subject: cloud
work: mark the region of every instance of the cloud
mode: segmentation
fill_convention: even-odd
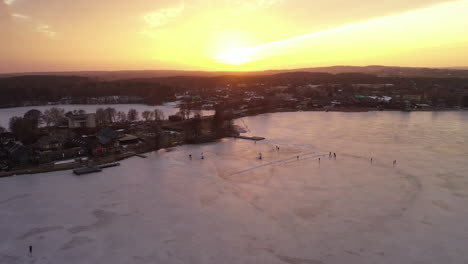
[[[39,24],[36,28],[37,31],[52,39],[56,38],[57,34],[56,32],[52,30],[50,26],[46,24]]]
[[[32,19],[29,16],[17,13],[13,13],[12,16],[14,18],[22,20],[27,20]]]
[[[185,8],[185,4],[183,1],[179,6],[167,8],[163,8],[157,11],[148,13],[143,15],[143,19],[148,26],[153,27],[158,27],[167,24],[168,22],[181,15]]]
[[[12,5],[16,0],[4,0],[4,3],[8,5]]]
[[[161,27],[173,21],[178,17],[184,12],[186,6],[183,0],[178,6],[163,8],[159,9],[159,10],[147,13],[142,16],[143,21],[145,22],[145,26],[139,33],[143,35],[147,36],[151,38],[155,38],[165,31]]]

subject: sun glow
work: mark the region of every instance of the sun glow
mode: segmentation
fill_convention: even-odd
[[[256,49],[250,48],[245,48],[237,47],[239,48],[234,48],[229,50],[221,55],[214,58],[219,62],[234,65],[241,65],[247,63],[253,59],[253,54],[255,50]]]
[[[397,0],[391,1],[358,0],[342,1],[344,7],[336,8],[336,0],[325,2],[317,0],[233,0],[217,1],[195,0],[139,0],[129,6],[125,0],[115,0],[116,4],[110,5],[104,1],[75,0],[72,4],[54,0],[40,0],[45,3],[37,6],[34,1],[0,0],[0,34],[2,41],[0,52],[0,72],[31,71],[58,71],[92,69],[100,70],[139,69],[167,69],[233,71],[245,71],[292,68],[302,68],[335,65],[388,65],[434,67],[451,67],[455,65],[465,65],[468,58],[468,35],[465,30],[468,26],[468,0]],[[94,12],[79,12],[83,7],[89,8]],[[64,10],[60,14],[53,10]],[[115,30],[117,22],[119,30]]]

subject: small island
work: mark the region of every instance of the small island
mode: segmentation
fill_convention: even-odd
[[[213,116],[202,116],[202,111],[191,111],[183,109],[175,115],[166,118],[161,110],[147,111],[140,113],[134,109],[130,109],[128,113],[118,112],[113,107],[101,108],[94,113],[89,113],[79,110],[65,113],[64,109],[53,107],[41,113],[37,110],[30,110],[22,117],[12,117],[10,121],[10,132],[3,129],[0,134],[0,177],[4,177],[22,174],[30,174],[97,166],[111,163],[134,156],[139,156],[143,153],[184,144],[192,144],[210,142],[228,136],[237,136],[238,134],[233,124],[233,113],[218,105]]]

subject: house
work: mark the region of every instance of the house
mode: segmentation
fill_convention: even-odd
[[[0,133],[0,144],[5,144],[11,141],[14,141],[15,139],[15,137],[13,133],[9,132],[2,132],[4,133]]]
[[[33,159],[33,152],[31,148],[29,147],[24,146],[21,142],[15,141],[11,141],[6,144],[3,147],[8,157],[8,159],[15,163],[20,164],[25,164],[30,163]]]
[[[68,122],[68,127],[71,128],[95,128],[96,126],[96,116],[93,112],[89,114],[74,114],[67,116]]]
[[[42,136],[36,143],[37,149],[41,151],[43,151],[60,150],[64,148],[65,140],[66,142],[66,138],[64,135],[60,135],[56,134],[58,135],[50,135]]]
[[[73,148],[64,149],[60,150],[44,151],[37,153],[37,159],[39,163],[46,163],[54,161],[61,160],[76,158],[82,156],[86,154],[86,150],[80,147],[75,147]]]
[[[96,136],[100,144],[105,145],[107,145],[113,143],[119,136],[119,132],[107,127],[102,129],[97,132]]]
[[[120,133],[110,128],[102,128],[96,135],[97,143],[98,143],[97,147],[92,151],[94,155],[100,155],[113,153],[119,150],[120,145],[118,140]]]

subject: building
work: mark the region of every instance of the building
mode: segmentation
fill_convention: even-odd
[[[95,128],[96,126],[96,117],[94,113],[89,113],[91,114],[76,114],[67,116],[68,122],[68,127],[71,128]]]
[[[7,155],[8,159],[16,164],[22,164],[20,165],[26,164],[32,161],[33,159],[33,152],[31,148],[25,146],[20,142],[15,141],[11,141],[6,144],[2,146],[4,150]]]

